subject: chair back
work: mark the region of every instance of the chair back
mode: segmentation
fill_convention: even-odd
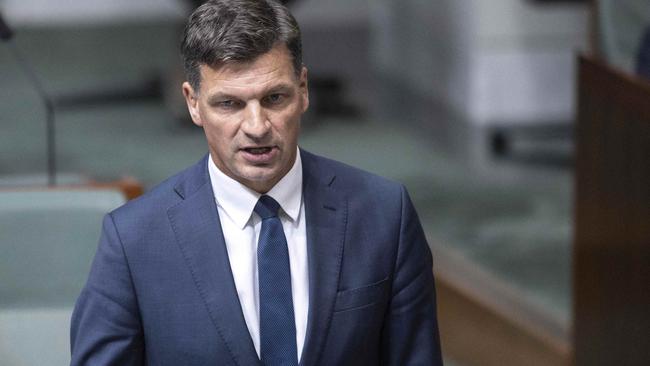
[[[70,363],[69,327],[73,305],[85,282],[97,246],[103,215],[127,201],[122,192],[116,189],[43,189],[28,190],[0,190],[0,364],[5,366],[44,365],[64,365]]]

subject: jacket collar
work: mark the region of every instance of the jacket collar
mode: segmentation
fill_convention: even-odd
[[[307,332],[303,354],[300,364],[305,366],[318,364],[321,353],[328,335],[332,313],[337,292],[342,259],[347,219],[347,202],[344,196],[334,189],[336,175],[323,163],[323,159],[301,149],[303,165],[303,195],[305,202],[305,212],[306,216],[309,275],[309,310]]]
[[[191,274],[195,285],[207,309],[213,324],[235,363],[239,365],[261,365],[245,322],[235,287],[219,217],[208,175],[207,155],[187,171],[174,189],[183,200],[166,211],[178,245]]]

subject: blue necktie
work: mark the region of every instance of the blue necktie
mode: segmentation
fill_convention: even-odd
[[[278,215],[279,205],[271,196],[262,195],[253,210],[262,218],[262,223],[257,250],[259,279],[261,361],[265,366],[286,365],[297,365],[297,353],[294,312],[293,308],[289,259],[287,244],[282,225]]]

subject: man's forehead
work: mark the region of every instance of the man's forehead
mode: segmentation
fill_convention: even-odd
[[[200,66],[201,79],[201,88],[210,93],[216,92],[225,93],[230,93],[242,91],[260,92],[281,87],[289,87],[294,86],[298,83],[298,79],[294,71],[291,61],[283,50],[272,49],[272,50],[260,56],[253,61],[235,62],[231,62],[213,66],[203,65]]]
[[[214,65],[208,65],[204,64],[200,65],[200,71],[203,79],[208,78],[215,80],[228,80],[269,76],[282,72],[282,64],[269,62],[263,63],[252,61],[248,61],[246,62],[231,62]]]
[[[295,74],[290,70],[277,66],[248,68],[247,67],[225,68],[213,68],[205,66],[201,68],[201,74],[202,84],[208,88],[231,89],[229,88],[240,89],[272,88],[279,84],[291,85],[296,83]]]
[[[266,52],[248,60],[238,60],[220,61],[212,65],[206,64],[201,64],[200,69],[209,69],[213,72],[219,74],[238,74],[243,73],[257,69],[276,68],[289,66],[293,67],[292,57],[286,45],[282,44],[277,44]]]

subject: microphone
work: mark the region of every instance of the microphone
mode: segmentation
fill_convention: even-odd
[[[46,154],[48,177],[48,186],[56,186],[56,153],[55,126],[54,103],[52,99],[46,92],[33,69],[27,60],[21,53],[13,41],[13,33],[11,29],[5,21],[0,12],[0,39],[7,43],[16,61],[30,81],[44,105],[46,113],[46,129],[47,149]]]
[[[9,40],[13,37],[13,33],[4,20],[1,13],[0,14],[0,39],[5,40]]]

